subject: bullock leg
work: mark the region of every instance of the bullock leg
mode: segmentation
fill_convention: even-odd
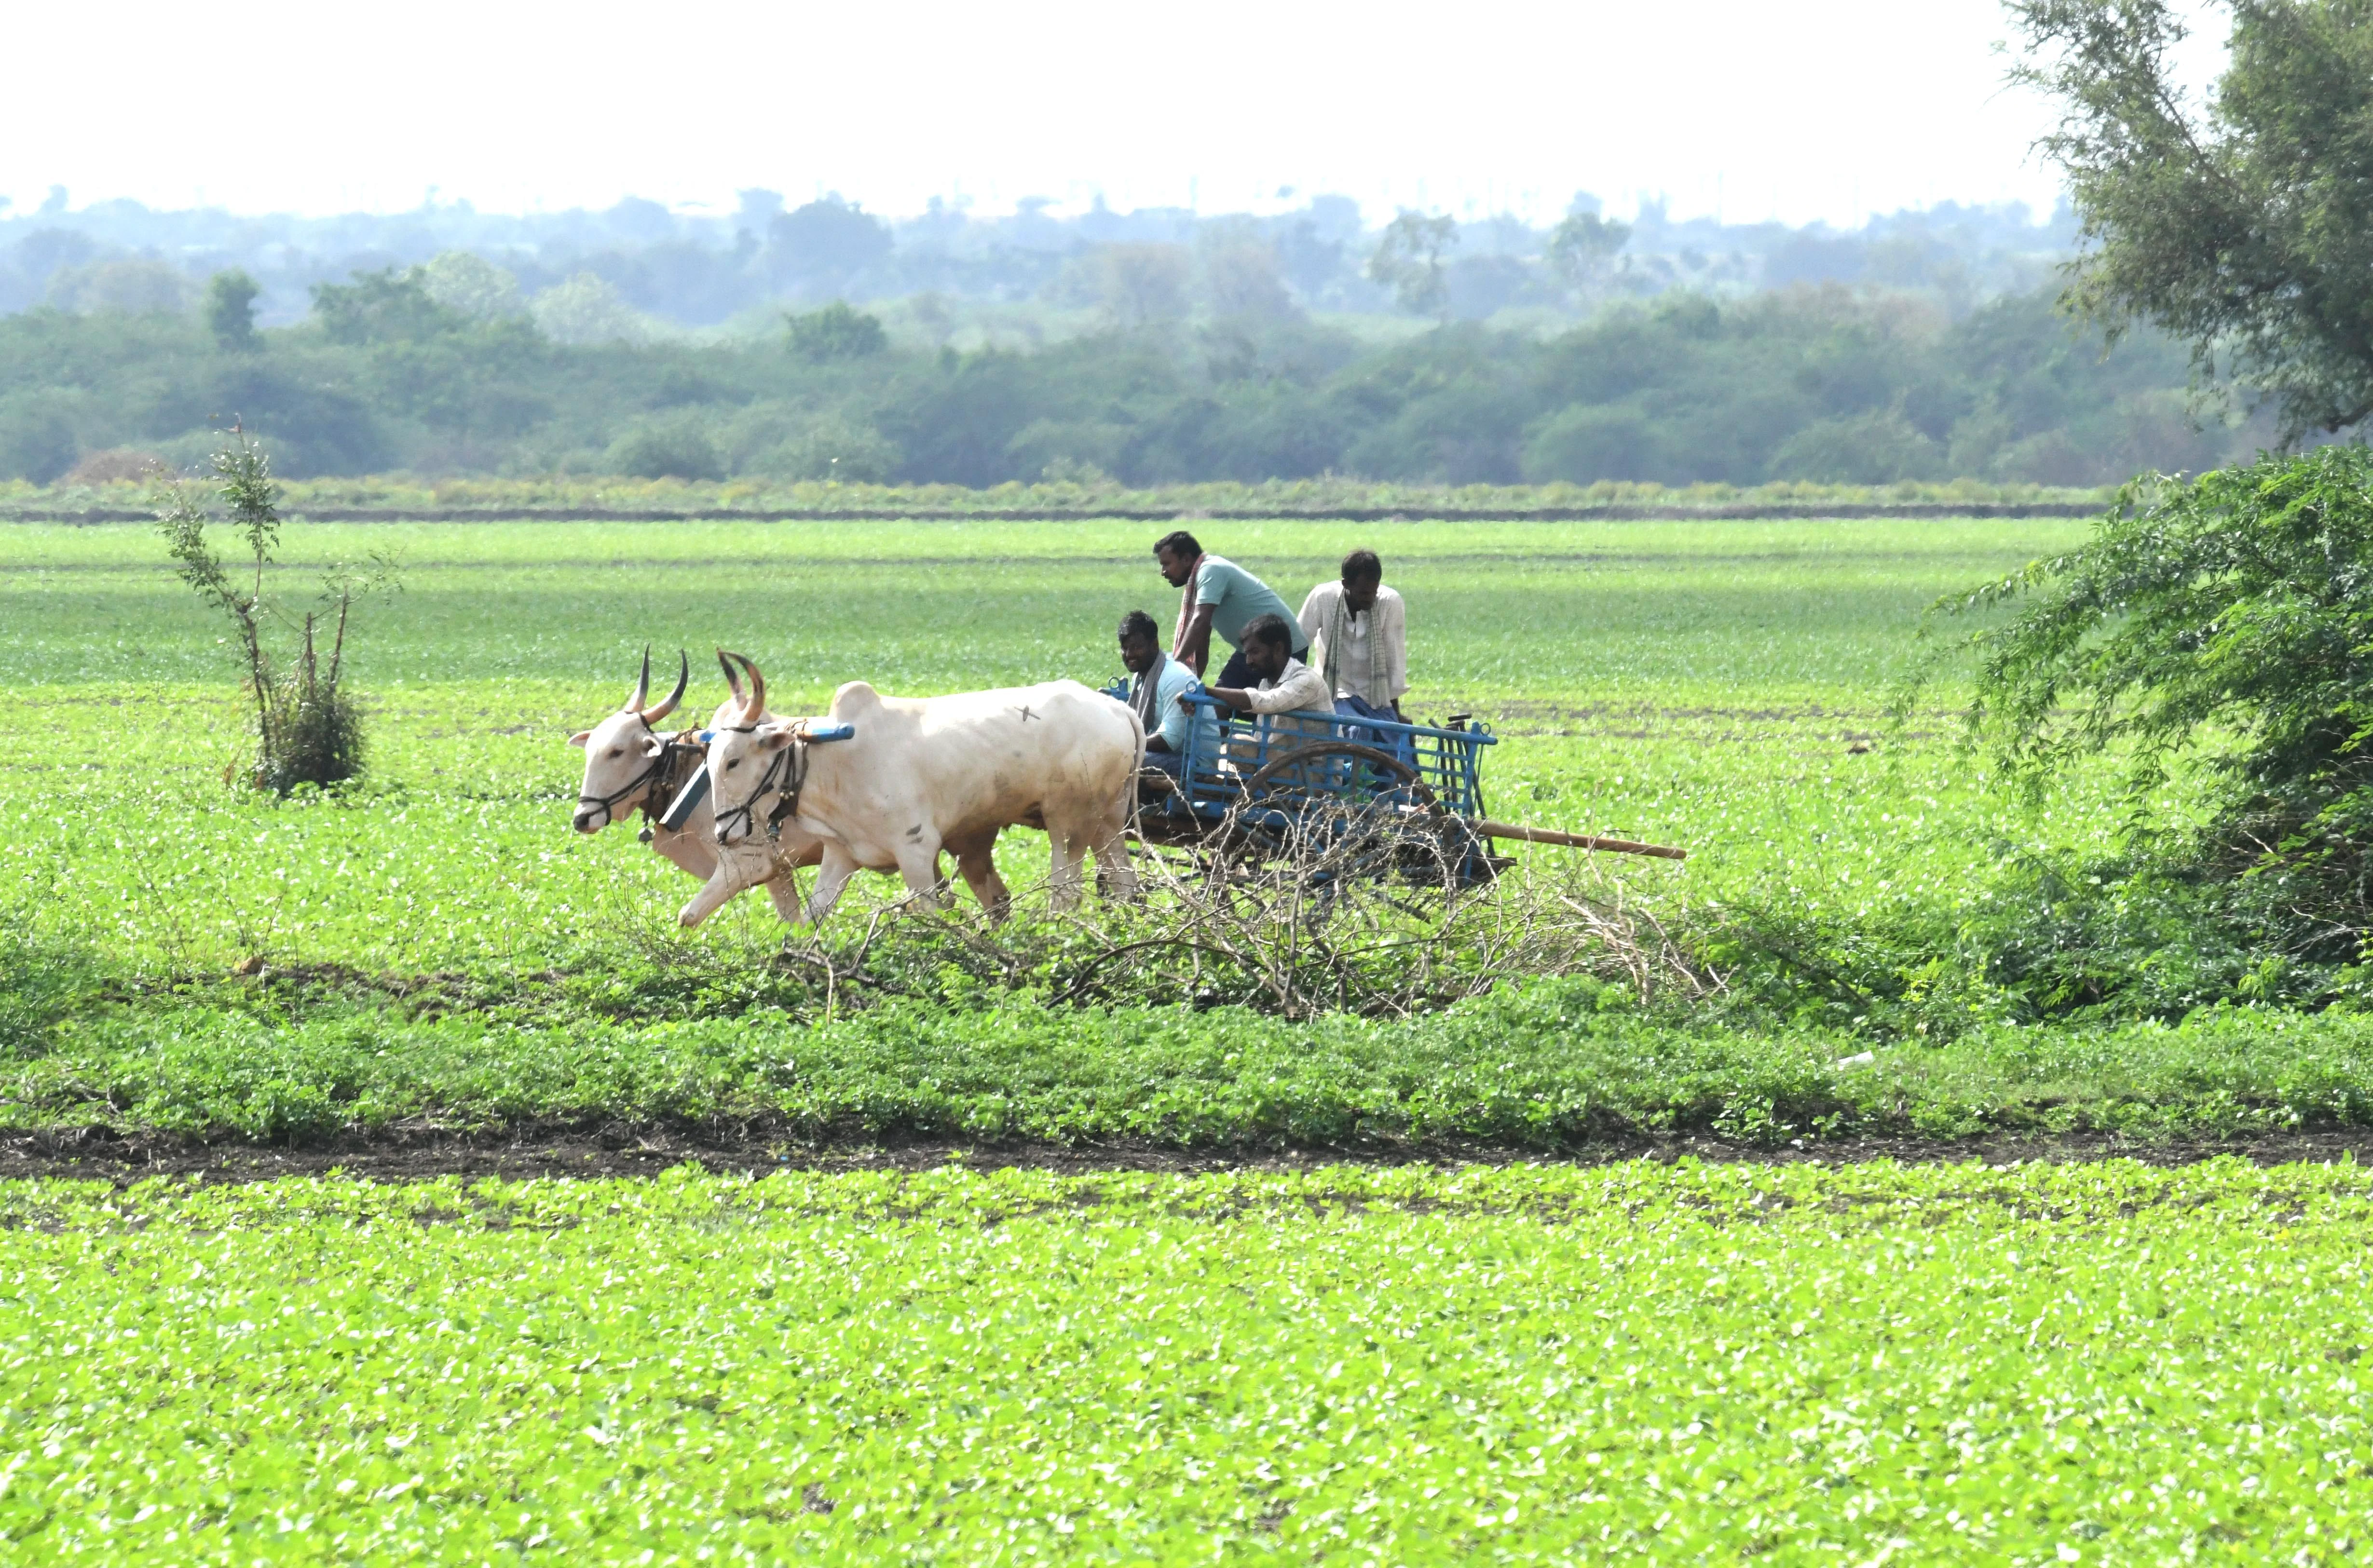
[[[1135,901],[1140,894],[1139,883],[1128,850],[1126,837],[1128,806],[1125,796],[1116,802],[1097,827],[1093,848],[1100,895],[1123,901]]]
[[[994,865],[993,853],[996,835],[991,835],[946,846],[956,854],[959,869],[972,892],[992,923],[1001,923],[1010,913],[1011,895]]]
[[[797,926],[802,923],[804,909],[793,873],[788,867],[764,885],[778,915],[787,924]]]
[[[845,847],[837,843],[827,843],[824,847],[817,881],[806,905],[808,920],[818,923],[832,909],[849,880],[859,867],[859,863]]]
[[[1081,895],[1081,869],[1088,844],[1087,834],[1064,830],[1062,826],[1050,822],[1047,832],[1052,856],[1049,887],[1049,906],[1058,912],[1076,907]]]
[[[935,834],[925,829],[917,840],[900,845],[895,853],[899,871],[918,907],[928,910],[936,910],[941,907],[939,859],[941,846]]]
[[[757,880],[736,865],[737,856],[730,854],[720,854],[717,867],[692,900],[679,912],[679,923],[685,928],[696,927],[711,914]]]
[[[789,854],[777,854],[776,873],[765,885],[778,914],[789,925],[797,926],[803,921],[804,911],[794,873],[796,866],[820,865],[824,854],[824,844],[819,841],[809,840]]]

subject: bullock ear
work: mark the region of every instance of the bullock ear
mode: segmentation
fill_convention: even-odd
[[[777,721],[760,727],[754,738],[758,746],[766,751],[778,750],[792,740],[798,733],[798,726],[792,723]]]
[[[641,753],[647,757],[657,757],[664,749],[666,743],[654,734],[647,733],[641,738]]]
[[[592,733],[590,730],[578,732],[568,738],[568,745],[581,749],[588,745]]]

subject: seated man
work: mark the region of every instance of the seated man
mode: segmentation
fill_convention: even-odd
[[[1257,733],[1261,744],[1239,742],[1230,748],[1233,760],[1247,772],[1307,738],[1327,740],[1336,734],[1334,703],[1322,678],[1292,654],[1292,624],[1280,616],[1268,613],[1245,626],[1242,656],[1258,684],[1253,688],[1210,687],[1209,694],[1237,712],[1266,715]]]
[[[1198,750],[1207,766],[1217,761],[1217,726],[1207,710],[1191,708],[1180,699],[1200,687],[1192,671],[1163,653],[1159,644],[1156,623],[1142,610],[1131,610],[1121,621],[1117,634],[1122,663],[1134,677],[1128,703],[1138,714],[1147,735],[1145,764],[1179,780],[1189,747],[1189,735],[1199,731],[1202,737]]]

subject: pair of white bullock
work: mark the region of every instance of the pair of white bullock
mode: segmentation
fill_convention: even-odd
[[[719,651],[731,694],[706,730],[661,734],[655,727],[681,703],[688,680],[688,660],[666,700],[649,706],[649,656],[626,707],[569,740],[587,753],[573,827],[588,835],[641,811],[653,850],[705,883],[678,918],[693,927],[743,889],[763,884],[786,922],[821,921],[859,868],[898,873],[919,902],[934,904],[944,889],[938,857],[948,852],[983,908],[1001,918],[1011,900],[991,856],[998,832],[1017,822],[1045,830],[1051,844],[1050,900],[1059,909],[1077,901],[1085,855],[1094,854],[1100,887],[1124,899],[1138,891],[1123,839],[1146,738],[1132,709],[1072,680],[924,699],[884,697],[863,680],[840,686],[824,718],[782,717],[766,712],[765,678],[750,659]],[[802,904],[790,874],[801,865],[821,865],[812,893]]]

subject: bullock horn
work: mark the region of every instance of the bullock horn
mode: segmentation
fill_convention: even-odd
[[[637,683],[622,712],[639,713],[647,703],[649,685],[649,649],[648,644],[642,657],[641,669]]]
[[[641,717],[648,726],[665,718],[675,709],[684,694],[688,684],[688,656],[680,649],[680,672],[678,680],[670,695],[658,706],[641,711]]]
[[[754,725],[764,713],[766,705],[766,691],[763,675],[754,663],[745,656],[735,655],[735,657],[750,679],[750,690],[744,700],[743,722]]]
[[[743,700],[744,694],[740,678],[731,660],[732,656],[720,648],[717,652],[718,661],[723,672],[732,698],[737,703]]]

